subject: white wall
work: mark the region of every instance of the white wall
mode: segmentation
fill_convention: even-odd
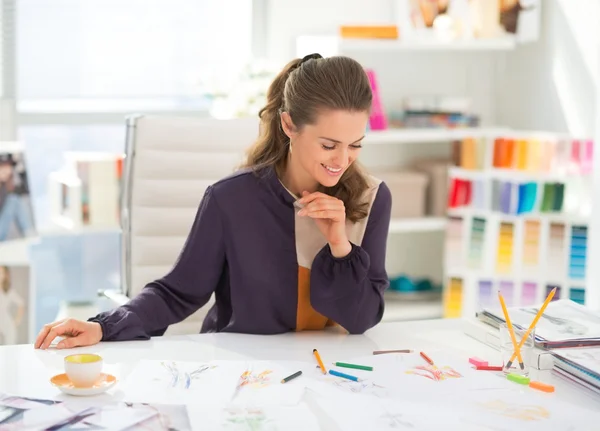
[[[589,137],[593,135],[596,104],[596,88],[599,84],[598,73],[598,58],[600,11],[600,2],[596,0],[543,0],[541,36],[538,42],[521,46],[515,51],[507,55],[504,69],[497,82],[498,86],[496,111],[499,123],[517,128],[563,132]]]

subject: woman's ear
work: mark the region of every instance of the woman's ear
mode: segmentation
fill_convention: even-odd
[[[281,125],[282,129],[288,138],[292,139],[293,135],[296,133],[296,129],[293,123],[290,115],[286,112],[282,112],[280,116],[281,120]]]

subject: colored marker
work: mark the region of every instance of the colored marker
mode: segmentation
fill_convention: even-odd
[[[488,364],[488,362],[484,360],[477,357],[471,357],[469,360],[469,362],[477,367],[482,366],[487,366]]]
[[[329,374],[340,377],[348,379],[354,381],[358,382],[359,380],[357,377],[343,373],[335,371],[336,370],[329,370]]]
[[[433,361],[423,352],[420,352],[420,356],[427,361],[430,365],[434,365]]]
[[[536,389],[541,391],[550,393],[555,391],[555,390],[554,386],[540,382],[536,381],[532,381],[529,383],[529,387]]]
[[[507,379],[520,384],[529,385],[530,381],[529,377],[524,376],[512,373],[510,373],[506,375]]]
[[[408,349],[402,349],[400,350],[383,350],[373,351],[373,355],[387,354],[390,353],[412,353],[412,350]]]
[[[313,353],[324,375],[325,374],[328,373],[327,372],[323,363],[317,350],[318,349],[313,349]]]
[[[359,365],[346,363],[340,362],[335,362],[334,365],[339,367],[356,369],[368,371],[373,371],[373,367],[369,366]]]
[[[297,372],[281,380],[281,383],[285,383],[301,375],[302,373],[302,371],[297,371]]]
[[[487,366],[476,366],[476,370],[480,370],[495,371],[502,371],[504,367],[500,366],[491,366],[485,365]]]

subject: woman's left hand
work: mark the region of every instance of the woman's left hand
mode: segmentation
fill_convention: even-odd
[[[336,257],[343,257],[350,253],[352,247],[347,237],[346,230],[346,216],[344,202],[338,199],[320,192],[309,193],[303,192],[299,203],[305,206],[298,213],[299,216],[305,216],[313,218],[321,232],[329,243],[332,254]]]

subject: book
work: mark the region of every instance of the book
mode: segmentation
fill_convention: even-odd
[[[537,347],[550,349],[575,347],[594,346],[600,345],[600,314],[595,312],[584,306],[568,299],[562,299],[551,302],[536,325],[535,332],[535,343]],[[512,307],[508,309],[513,325],[521,329],[527,329],[539,310],[539,306],[532,307]],[[477,319],[496,327],[505,321],[503,313],[499,305],[494,308],[484,308],[482,312],[476,313]]]
[[[600,348],[567,348],[550,352],[555,359],[553,372],[575,383],[584,386],[600,395]]]

